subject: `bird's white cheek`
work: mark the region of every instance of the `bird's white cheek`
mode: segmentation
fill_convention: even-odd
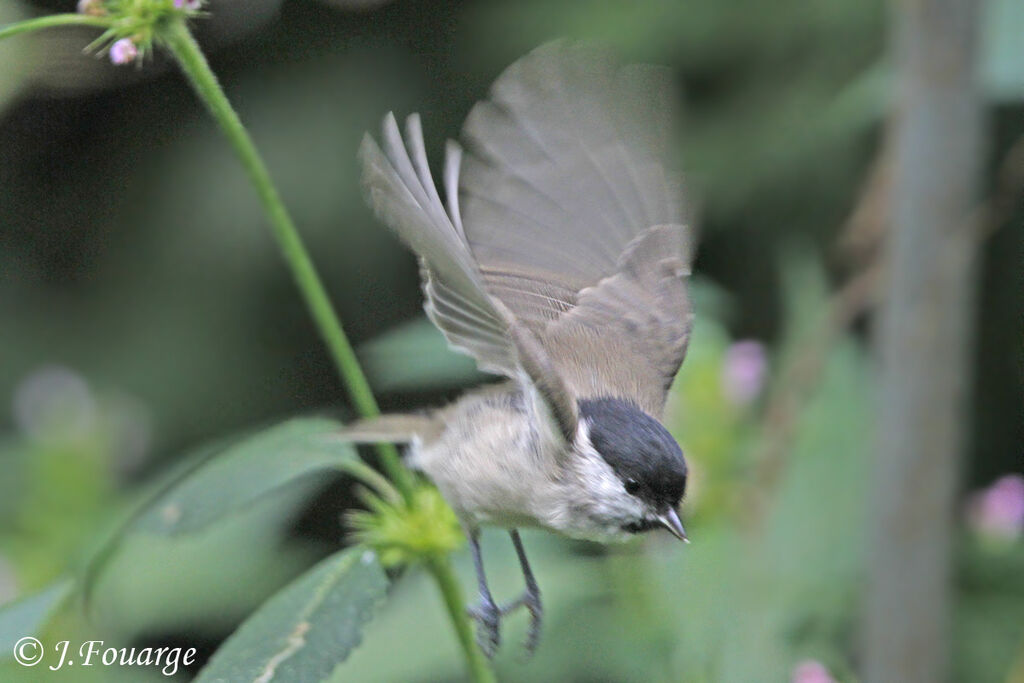
[[[589,450],[580,453],[580,482],[584,491],[582,509],[578,512],[587,517],[590,524],[601,529],[602,534],[618,536],[622,534],[620,526],[636,521],[644,514],[643,506],[632,496],[626,493],[621,482],[607,463],[596,452]]]

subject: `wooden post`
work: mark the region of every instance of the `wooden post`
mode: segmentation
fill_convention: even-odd
[[[876,448],[870,497],[873,517],[869,538],[869,586],[866,604],[864,680],[868,683],[939,683],[948,679],[951,644],[951,557],[956,487],[966,432],[978,242],[970,217],[975,204],[982,149],[983,118],[976,75],[975,38],[980,3],[975,0],[894,0],[892,50],[897,71],[895,161],[892,192],[892,223],[886,250],[887,277],[876,344],[880,364]]]

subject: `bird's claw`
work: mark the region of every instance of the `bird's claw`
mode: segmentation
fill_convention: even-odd
[[[541,629],[543,610],[538,593],[532,592],[525,596],[524,604],[530,615],[530,623],[524,647],[528,655],[532,655],[535,651],[539,643],[541,633]]]
[[[538,591],[534,587],[533,591],[529,589],[518,598],[508,603],[501,608],[502,616],[506,615],[521,607],[525,607],[530,616],[530,622],[524,646],[527,656],[532,655],[538,646],[541,632],[543,610]]]
[[[477,641],[483,653],[489,658],[493,658],[500,644],[500,634],[501,620],[507,615],[521,606],[526,608],[530,615],[530,622],[526,640],[524,646],[527,656],[533,655],[539,643],[543,611],[540,598],[540,592],[526,557],[518,531],[514,529],[509,531],[523,572],[526,588],[521,597],[500,607],[494,601],[487,585],[478,538],[478,533],[470,528],[467,533],[479,585],[480,600],[477,605],[467,608],[467,612],[477,623]]]
[[[500,630],[501,620],[505,611],[497,606],[493,601],[482,597],[479,603],[467,609],[467,614],[477,622],[476,636],[478,645],[489,659],[494,657],[500,644]]]
[[[500,645],[500,634],[501,622],[504,617],[521,607],[525,607],[531,617],[524,646],[527,655],[532,655],[538,646],[540,638],[543,610],[538,592],[527,590],[522,596],[499,607],[493,601],[482,598],[478,604],[468,608],[466,613],[477,622],[477,641],[481,649],[488,658],[493,658]]]

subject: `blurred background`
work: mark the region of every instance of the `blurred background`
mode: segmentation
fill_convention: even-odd
[[[668,65],[684,93],[680,158],[701,231],[694,286],[698,317],[688,357],[672,391],[668,421],[695,469],[683,514],[695,543],[684,549],[666,535],[621,548],[602,548],[529,532],[524,537],[546,599],[546,633],[536,657],[526,662],[515,647],[526,629],[522,617],[512,619],[497,669],[507,681],[852,681],[859,669],[874,415],[872,343],[881,241],[888,226],[890,60],[886,57],[888,10],[880,0],[686,1],[213,0],[196,34],[271,169],[387,411],[437,404],[484,379],[424,321],[415,260],[371,216],[360,195],[356,148],[387,112],[420,112],[433,160],[501,69],[543,41],[565,35],[612,45],[626,60]],[[227,145],[179,76],[160,56],[142,69],[118,68],[81,51],[95,33],[68,28],[0,42],[0,604],[43,588],[76,569],[116,524],[202,443],[302,414],[350,415],[346,395],[276,250],[255,196]],[[1024,3],[990,0],[983,15],[979,60],[987,125],[981,198],[994,208],[985,227],[975,313],[967,444],[955,530],[954,680],[1024,682],[1024,280],[1021,186],[1024,166]],[[355,502],[345,481],[304,480],[202,535],[181,540],[137,538],[121,547],[98,588],[92,622],[70,609],[50,629],[62,639],[197,646],[204,658],[268,595],[345,541],[341,513]],[[463,667],[434,587],[415,570],[404,576],[337,681],[460,681]],[[519,591],[518,568],[503,534],[484,535],[486,561],[497,596]],[[71,0],[0,2],[0,25],[45,12],[73,11]],[[158,680],[159,672],[107,668],[66,674],[67,680]],[[473,577],[464,551],[455,558],[467,590]],[[26,670],[0,662],[0,678],[14,680]]]

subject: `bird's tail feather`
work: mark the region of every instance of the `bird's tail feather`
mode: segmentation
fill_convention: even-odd
[[[385,442],[404,444],[419,440],[428,441],[439,434],[440,426],[436,420],[427,415],[393,414],[359,420],[345,427],[340,436],[344,439],[356,443],[376,443]]]

